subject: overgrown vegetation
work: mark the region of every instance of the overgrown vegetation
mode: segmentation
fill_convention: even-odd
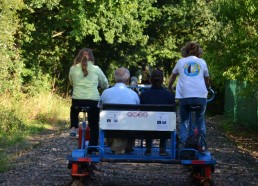
[[[1,123],[0,128],[0,172],[6,170],[10,164],[9,159],[12,155],[5,154],[5,152],[8,148],[24,141],[28,136],[32,136],[39,133],[45,131],[43,130],[50,129],[56,127],[60,127],[60,125],[66,126],[66,125],[69,120],[69,111],[70,105],[69,101],[52,94],[48,93],[43,93],[29,97],[23,94],[18,97],[14,98],[13,96],[7,95],[0,97],[0,119]]]
[[[68,117],[67,109],[68,105],[65,100],[69,90],[68,73],[74,57],[80,48],[86,47],[93,48],[96,62],[103,70],[111,82],[114,69],[120,66],[128,67],[133,75],[135,71],[143,62],[157,68],[162,69],[168,78],[174,65],[181,55],[179,50],[187,41],[194,40],[199,42],[204,50],[204,59],[208,62],[213,88],[217,91],[216,99],[209,107],[215,105],[213,111],[223,113],[224,99],[224,82],[229,79],[247,83],[251,92],[257,91],[258,83],[258,8],[258,0],[252,0],[147,0],[86,0],[25,0],[1,0],[0,7],[1,20],[0,27],[0,67],[1,71],[0,78],[0,130],[1,149],[20,141],[29,135],[50,127],[59,120],[59,114],[63,113],[60,118]]]

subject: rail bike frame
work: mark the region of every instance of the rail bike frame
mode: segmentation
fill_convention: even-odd
[[[191,168],[193,178],[198,180],[201,182],[211,180],[211,174],[213,173],[216,162],[212,157],[210,151],[200,152],[196,149],[188,148],[178,149],[177,146],[176,119],[176,105],[138,105],[116,104],[103,104],[100,114],[99,133],[99,146],[88,146],[86,145],[80,148],[73,150],[72,154],[68,155],[67,158],[69,162],[69,168],[71,168],[71,173],[73,177],[80,177],[89,176],[91,171],[89,167],[91,163],[108,162],[125,162],[148,163],[181,164]],[[134,151],[129,153],[119,154],[114,154],[105,140],[108,138],[124,138],[126,139],[131,138],[136,140]],[[152,154],[147,156],[144,153],[146,149],[143,140],[147,138],[157,139],[164,138],[168,141],[166,148],[167,155],[163,156],[159,156],[159,147],[152,147]],[[88,148],[97,148],[100,153],[94,154],[87,154]],[[184,156],[184,154],[194,154],[194,158],[191,156]],[[83,136],[81,144],[86,143]]]

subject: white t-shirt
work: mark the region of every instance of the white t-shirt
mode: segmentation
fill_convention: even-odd
[[[173,74],[177,74],[180,76],[179,77],[176,88],[176,97],[177,99],[194,97],[201,98],[207,98],[207,94],[208,92],[205,83],[204,77],[208,77],[209,76],[208,69],[206,62],[202,59],[194,56],[188,56],[190,57],[182,58],[176,62],[177,63],[174,68],[172,72]]]

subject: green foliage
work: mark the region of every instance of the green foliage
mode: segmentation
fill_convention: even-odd
[[[16,11],[21,9],[23,6],[23,1],[19,0],[2,0],[0,4],[0,15],[1,19],[0,26],[0,67],[1,71],[0,78],[0,94],[4,92],[14,92],[20,89],[21,79],[20,74],[23,68],[23,64],[19,54],[18,46],[15,42],[15,38],[14,36],[17,32],[19,28],[19,20]]]
[[[8,110],[4,107],[1,107],[0,110],[0,117],[1,123],[0,130],[5,133],[10,133],[14,131],[20,130],[24,130],[25,126],[24,125],[20,119],[16,117],[14,110]]]
[[[14,144],[15,143],[19,142],[23,137],[22,131],[25,131],[26,127],[25,123],[17,116],[16,111],[12,108],[5,107],[4,105],[1,105],[0,112],[0,118],[1,122],[0,129],[0,139],[1,143],[0,148],[4,148]]]
[[[67,76],[74,57],[80,48],[87,47],[94,49],[96,62],[111,79],[113,70],[119,66],[125,66],[131,69],[136,69],[143,62],[162,69],[169,75],[175,63],[180,57],[180,49],[188,40],[196,40],[201,44],[205,52],[204,57],[208,63],[213,81],[216,86],[221,86],[225,79],[235,79],[248,82],[257,85],[257,35],[257,1],[253,0],[244,1],[223,0],[209,1],[201,0],[165,1],[145,0],[141,1],[135,0],[108,0],[87,0],[68,1],[62,0],[30,0],[24,1],[4,1],[1,5],[1,14],[2,18],[0,37],[2,47],[0,51],[2,72],[0,76],[1,80],[1,91],[20,89],[21,82],[23,86],[22,91],[33,94],[50,88],[60,93],[68,90]]]
[[[19,98],[6,95],[0,95],[0,118],[1,122],[0,129],[0,172],[7,170],[10,166],[10,162],[9,158],[12,158],[14,154],[8,154],[8,159],[5,153],[8,149],[19,144],[23,144],[24,140],[28,137],[45,131],[45,130],[54,128],[58,126],[64,127],[69,117],[70,102],[59,97],[48,93],[42,93],[34,96],[22,95]]]
[[[147,42],[148,36],[144,34],[144,30],[147,26],[147,22],[153,19],[156,13],[156,8],[151,6],[154,1],[138,1],[136,0],[132,1],[124,0],[118,1],[114,0],[106,1],[46,1],[32,0],[26,2],[26,7],[20,13],[21,20],[24,20],[22,27],[22,33],[20,42],[23,52],[22,54],[25,61],[26,69],[32,71],[24,77],[25,83],[30,83],[31,79],[38,76],[36,72],[40,71],[44,74],[49,74],[52,79],[52,86],[66,86],[65,81],[67,81],[67,75],[73,59],[80,48],[85,47],[89,47],[94,49],[95,56],[100,56],[98,61],[100,61],[99,65],[105,67],[104,61],[107,59],[111,62],[115,61],[110,54],[113,52],[117,57],[121,54],[115,47],[121,43],[126,43],[129,45],[143,45]],[[105,56],[101,54],[105,48],[109,51]]]
[[[210,9],[210,4],[203,0],[189,1],[153,1],[123,0],[119,1],[115,0],[85,1],[81,0],[77,1],[47,1],[31,0],[26,2],[26,7],[20,13],[20,18],[24,21],[22,27],[21,43],[23,56],[27,70],[23,72],[24,83],[34,85],[33,80],[39,78],[38,73],[47,74],[52,78],[52,88],[58,87],[58,92],[67,90],[67,75],[75,54],[83,47],[88,47],[93,48],[97,64],[102,68],[107,75],[112,81],[113,70],[120,66],[125,66],[131,69],[136,69],[143,62],[147,63],[158,68],[163,68],[166,74],[171,74],[171,69],[180,57],[180,49],[188,40],[196,40],[202,44],[210,40],[216,32],[217,23]]]
[[[258,54],[258,8],[258,1],[254,0],[250,0],[246,1],[242,0],[218,0],[213,8],[214,8],[214,12],[217,12],[217,18],[220,22],[220,26],[218,31],[216,35],[213,39],[211,43],[209,43],[207,48],[209,52],[209,60],[212,61],[211,69],[214,73],[214,80],[217,84],[222,83],[226,79],[242,81],[252,85],[254,89],[257,89],[258,81]]]
[[[150,25],[147,30],[148,34],[150,37],[148,45],[147,54],[147,58],[150,63],[160,68],[164,68],[163,70],[169,74],[171,74],[171,71],[174,66],[176,62],[181,56],[180,49],[186,42],[191,41],[196,41],[203,45],[203,43],[211,40],[216,33],[217,22],[213,14],[209,8],[209,4],[204,1],[172,1],[174,2],[167,1],[167,3],[160,5],[158,4],[160,15]]]
[[[220,127],[224,130],[222,131],[228,132],[232,132],[230,131],[234,130],[234,123],[231,118],[227,118],[222,121],[224,122],[221,122]]]
[[[82,36],[82,40],[86,35],[94,35],[93,41],[96,42],[100,41],[103,39],[112,45],[115,41],[119,43],[126,42],[133,44],[137,42],[146,43],[147,36],[143,34],[143,30],[145,26],[146,21],[151,20],[153,15],[154,9],[150,6],[151,2],[147,3],[144,1],[140,1],[135,0],[131,1],[126,0],[116,1],[107,1],[103,0],[92,3],[85,2],[84,7],[82,7],[79,15],[80,17],[76,19],[80,25],[79,26],[75,25],[77,29],[74,29],[76,37]],[[104,38],[100,37],[103,33]]]
[[[50,81],[51,83],[51,77],[50,79],[49,74],[43,74],[40,70],[37,74],[36,72],[28,69],[24,69],[22,75],[23,75],[23,79],[26,80],[23,85],[22,89],[23,93],[25,93],[29,96],[34,96],[41,93],[47,93],[51,91],[51,86]]]
[[[10,157],[5,153],[0,151],[0,173],[3,172],[7,171],[11,166],[10,165]]]
[[[72,0],[1,0],[0,7],[1,22],[0,27],[0,95],[1,101],[0,118],[2,122],[0,134],[0,140],[6,145],[22,140],[27,134],[36,133],[47,127],[49,123],[55,123],[59,121],[59,117],[69,116],[69,106],[48,92],[67,93],[69,88],[68,77],[69,69],[76,54],[82,47],[88,47],[94,50],[96,64],[101,67],[111,83],[113,83],[113,72],[117,67],[124,66],[130,69],[133,75],[138,68],[143,62],[165,71],[165,76],[169,76],[177,60],[181,57],[180,49],[187,41],[194,40],[199,42],[204,50],[204,58],[208,64],[213,86],[218,94],[219,103],[214,103],[217,109],[223,107],[224,81],[228,79],[246,82],[246,91],[243,95],[257,91],[258,83],[258,31],[258,0],[216,0],[212,1],[202,0]],[[65,113],[60,113],[60,107],[65,108]],[[6,98],[3,96],[7,93],[12,96]]]

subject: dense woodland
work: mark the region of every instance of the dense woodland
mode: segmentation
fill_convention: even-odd
[[[101,67],[112,84],[112,73],[118,66],[125,66],[129,68],[132,75],[143,62],[155,68],[163,69],[168,78],[173,67],[180,56],[180,48],[188,41],[193,40],[200,43],[205,52],[203,58],[208,62],[213,87],[218,93],[219,105],[223,107],[223,95],[224,83],[226,79],[242,81],[250,86],[249,92],[257,89],[258,49],[258,37],[257,33],[258,27],[258,2],[254,0],[216,0],[212,1],[198,0],[113,0],[77,0],[73,1],[59,0],[1,0],[0,49],[1,80],[0,93],[16,96],[19,92],[31,96],[46,91],[66,96],[69,91],[68,75],[69,69],[78,50],[84,47],[88,47],[94,50],[97,65]]]
[[[130,69],[133,76],[141,64],[145,63],[154,68],[162,69],[168,78],[177,60],[181,57],[180,49],[187,41],[198,41],[204,50],[203,58],[207,61],[210,73],[213,88],[217,94],[212,110],[217,114],[223,114],[225,80],[236,80],[247,85],[246,92],[257,92],[258,81],[258,0],[252,0],[0,0],[0,14],[1,18],[0,27],[0,123],[0,171],[6,170],[7,155],[3,154],[3,149],[18,142],[28,135],[33,134],[43,128],[48,128],[50,124],[59,123],[59,118],[64,119],[69,117],[69,91],[68,72],[75,56],[82,47],[93,48],[96,62],[107,76],[111,85],[113,81],[112,73],[117,67],[124,66]]]
[[[67,76],[74,57],[81,48],[88,47],[93,49],[97,63],[104,71],[111,80],[113,70],[119,66],[127,66],[132,72],[143,62],[155,67],[163,68],[168,77],[174,65],[180,57],[180,49],[187,41],[194,40],[201,44],[205,52],[203,58],[208,62],[213,85],[217,90],[222,89],[225,79],[234,79],[247,82],[253,88],[257,87],[258,51],[258,0],[252,0],[140,0],[52,0],[1,0],[0,8],[1,12],[0,35],[0,46],[1,84],[0,89],[1,93],[21,91],[30,94],[34,94],[43,90],[52,91],[59,94],[65,94],[68,90]]]

